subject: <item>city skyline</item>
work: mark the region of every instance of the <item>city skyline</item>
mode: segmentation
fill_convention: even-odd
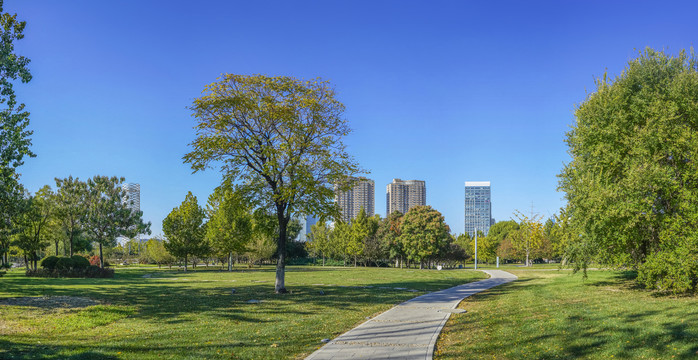
[[[202,205],[222,178],[216,170],[194,174],[182,161],[196,135],[189,107],[205,86],[224,73],[283,75],[309,79],[319,76],[331,82],[346,110],[344,115],[353,131],[345,140],[347,150],[378,184],[387,184],[394,178],[421,179],[429,183],[429,205],[441,212],[455,233],[463,228],[462,179],[488,179],[495,184],[493,218],[509,220],[516,209],[528,209],[533,201],[537,213],[549,218],[564,205],[556,177],[569,158],[563,138],[574,118],[573,111],[595,87],[594,78],[618,75],[627,63],[647,46],[675,53],[693,46],[697,25],[692,15],[698,7],[693,1],[663,7],[639,2],[587,2],[583,5],[557,2],[442,3],[440,7],[411,2],[281,3],[273,4],[210,2],[192,7],[187,2],[171,1],[166,9],[156,2],[57,2],[38,0],[5,2],[5,10],[27,21],[24,39],[16,42],[16,52],[31,59],[32,82],[15,88],[30,114],[32,149],[38,157],[25,160],[20,181],[32,192],[70,174],[83,180],[98,174],[122,176],[148,190],[141,202],[144,220],[152,222],[153,236],[161,235],[161,221],[191,190]],[[375,213],[386,214],[384,201],[377,201]],[[246,14],[233,22],[225,20],[230,13]],[[129,146],[124,146],[123,129],[129,129]]]

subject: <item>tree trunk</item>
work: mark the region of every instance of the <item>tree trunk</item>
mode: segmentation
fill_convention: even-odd
[[[526,265],[527,267],[530,266],[529,257],[529,252],[530,252],[528,248],[526,251]]]
[[[424,267],[424,262],[422,261],[420,261],[420,269],[421,271]]]
[[[60,255],[58,254],[59,250],[59,241],[56,241],[55,244],[55,256],[56,256]]]
[[[357,258],[355,255],[354,260],[354,267],[358,266],[357,265]]]
[[[187,270],[188,261],[188,257],[185,253],[184,270],[185,273]]]
[[[276,266],[275,293],[287,293],[285,286],[285,272],[286,250],[287,225],[289,220],[284,215],[285,206],[279,205],[277,203],[277,215],[279,226],[279,231],[277,243],[278,260]]]
[[[232,272],[233,253],[231,252],[229,253],[228,266],[228,271],[231,272]]]
[[[73,255],[73,246],[74,238],[73,240],[74,236],[72,232],[71,231],[70,238],[70,257],[74,256]]]
[[[103,248],[102,243],[99,243],[99,248],[100,266],[103,270],[104,268],[103,252]],[[71,247],[71,258],[72,256],[72,245]]]
[[[323,253],[322,262],[323,260],[322,265],[324,268],[325,264],[325,256]]]

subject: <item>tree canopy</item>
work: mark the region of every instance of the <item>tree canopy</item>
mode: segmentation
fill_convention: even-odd
[[[688,254],[693,258],[680,267],[679,274],[687,281],[682,281],[687,289],[695,289],[698,282],[698,245],[696,233],[698,222],[698,138],[698,60],[684,51],[675,56],[648,48],[629,63],[621,74],[612,80],[605,76],[596,81],[596,88],[575,111],[576,120],[566,139],[572,159],[559,176],[561,189],[569,202],[568,216],[579,236],[572,240],[567,256],[579,263],[585,263],[592,259],[603,264],[640,268],[640,278],[650,287],[673,287],[660,281],[665,275],[642,277],[655,271],[643,271],[644,264],[674,264],[678,254]]]
[[[189,191],[180,206],[173,209],[163,221],[162,228],[167,240],[165,247],[173,256],[184,258],[185,271],[187,271],[188,257],[194,255],[201,253],[206,247],[204,240],[206,232],[204,224],[205,215],[204,211],[199,205],[196,197]]]
[[[218,164],[226,182],[240,184],[243,192],[255,199],[262,207],[273,209],[278,223],[277,251],[278,256],[275,292],[286,292],[284,280],[288,222],[294,214],[337,214],[333,200],[333,185],[361,170],[345,149],[341,139],[351,131],[343,116],[344,106],[336,98],[336,93],[327,81],[318,79],[306,81],[289,77],[270,77],[262,75],[244,75],[224,74],[221,78],[206,87],[203,96],[195,100],[191,108],[197,121],[197,137],[191,145],[193,149],[183,158],[196,172]]]

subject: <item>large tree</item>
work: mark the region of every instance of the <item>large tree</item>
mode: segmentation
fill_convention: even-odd
[[[150,234],[150,223],[142,223],[142,211],[132,211],[123,200],[125,192],[120,185],[124,182],[124,178],[101,176],[97,175],[86,182],[86,199],[88,206],[84,227],[86,232],[91,239],[99,244],[100,267],[104,267],[103,246],[111,247],[115,245],[118,236],[133,237],[139,234]]]
[[[614,79],[604,77],[596,81],[596,89],[575,111],[576,120],[566,138],[572,160],[560,174],[560,189],[564,191],[569,202],[569,217],[578,233],[568,253],[576,262],[585,262],[590,259],[613,266],[639,267],[651,259],[666,258],[657,263],[671,264],[668,260],[686,249],[694,258],[681,266],[677,276],[687,279],[689,287],[696,288],[698,281],[698,206],[695,200],[698,195],[698,60],[695,56],[682,51],[676,56],[649,49],[630,61],[624,71]]]
[[[189,256],[201,254],[203,249],[207,246],[205,240],[206,228],[204,222],[205,216],[205,212],[199,205],[196,197],[189,191],[184,200],[179,207],[174,208],[163,221],[162,228],[164,233],[168,240],[165,244],[165,248],[173,255],[184,259],[184,271],[187,272]]]
[[[293,214],[315,214],[338,215],[332,199],[334,194],[333,185],[339,183],[348,189],[352,184],[341,180],[360,171],[356,163],[345,150],[342,140],[351,130],[343,117],[344,107],[335,97],[335,91],[328,82],[317,79],[308,81],[287,77],[253,76],[225,74],[217,81],[207,86],[203,96],[195,100],[191,108],[197,121],[197,137],[192,144],[193,150],[184,156],[184,161],[191,164],[193,171],[200,171],[214,164],[221,164],[221,170],[226,181],[242,183],[244,191],[258,201],[261,206],[273,209],[278,223],[277,250],[278,257],[275,288],[276,293],[285,293],[285,277],[287,226]]]
[[[24,104],[18,103],[13,87],[13,82],[18,80],[24,83],[29,82],[32,77],[27,67],[30,61],[27,57],[14,54],[14,41],[22,39],[26,22],[17,20],[17,15],[3,12],[3,1],[0,0],[0,253],[4,265],[7,261],[7,254],[9,250],[10,238],[15,232],[13,224],[21,214],[24,190],[19,181],[19,174],[16,169],[22,165],[25,156],[34,157],[30,149],[32,131],[27,129],[29,124],[29,112],[24,111]]]
[[[435,258],[439,252],[450,239],[450,228],[445,222],[442,214],[429,206],[415,206],[406,213],[402,220],[400,240],[403,245],[404,250],[409,259],[420,263],[420,268],[424,266],[424,261]]]
[[[225,187],[219,187],[209,198],[207,208],[208,216],[209,220],[206,229],[206,237],[213,248],[220,252],[228,254],[228,270],[232,272],[233,257],[233,253],[244,253],[251,238],[252,232],[252,218],[250,205],[245,200],[238,191]]]

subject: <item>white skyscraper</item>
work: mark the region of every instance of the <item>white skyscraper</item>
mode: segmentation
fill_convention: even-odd
[[[128,183],[122,185],[122,189],[125,193],[121,201],[129,208],[133,211],[140,211],[140,185],[135,183]]]

